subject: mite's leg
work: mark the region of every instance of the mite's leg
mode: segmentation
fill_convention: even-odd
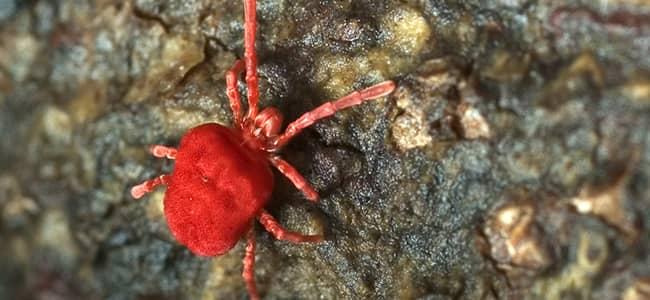
[[[154,178],[146,181],[138,185],[134,186],[131,190],[131,194],[133,198],[138,199],[145,195],[145,194],[150,192],[158,186],[167,184],[170,176],[166,174],[164,174]]]
[[[247,93],[249,109],[247,116],[250,119],[254,119],[258,112],[258,103],[259,95],[257,69],[257,58],[255,48],[256,22],[256,0],[245,0],[244,5],[244,56],[246,72],[246,81],[248,89]]]
[[[149,149],[150,153],[155,157],[159,158],[176,159],[177,149],[170,147],[169,147],[162,145],[151,145]]]
[[[330,116],[340,110],[360,104],[365,101],[379,98],[388,95],[395,89],[395,85],[393,81],[386,81],[359,91],[355,91],[337,100],[325,103],[311,111],[304,114],[293,122],[289,124],[282,135],[278,139],[275,146],[277,148],[284,146],[289,140],[306,128],[310,126],[319,120]]]
[[[238,126],[240,125],[242,120],[241,109],[241,101],[237,85],[239,76],[243,71],[245,66],[243,60],[236,60],[231,69],[226,73],[227,95],[230,101],[230,105],[233,115],[234,124]]]
[[[295,232],[289,231],[281,226],[269,213],[264,210],[263,209],[258,217],[259,222],[263,225],[266,230],[273,235],[276,239],[281,240],[287,241],[295,243],[310,242],[319,242],[323,240],[322,235],[303,235]]]
[[[255,250],[256,244],[254,232],[254,226],[251,226],[247,234],[247,243],[245,251],[245,255],[243,261],[243,270],[242,275],[244,279],[251,300],[258,300],[259,296],[256,287],[254,270],[255,262]]]
[[[319,196],[317,192],[313,188],[301,174],[290,164],[284,160],[279,157],[275,156],[269,158],[274,167],[275,167],[286,177],[293,183],[296,188],[303,192],[307,199],[313,202],[318,202]]]

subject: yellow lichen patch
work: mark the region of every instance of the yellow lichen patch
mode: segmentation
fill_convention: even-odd
[[[147,201],[146,208],[146,214],[149,219],[156,220],[164,220],[164,203],[163,199],[165,194],[164,189],[158,189],[150,193],[149,199],[138,200],[141,201]]]
[[[402,151],[425,146],[431,143],[432,138],[428,133],[424,124],[422,113],[412,116],[414,115],[404,115],[397,117],[393,124],[392,131],[393,138],[397,145]]]
[[[337,98],[346,95],[354,90],[356,81],[362,76],[376,78],[377,82],[389,77],[391,65],[390,55],[381,49],[376,49],[369,52],[368,55],[358,55],[351,57],[340,55],[330,55],[328,54],[321,56],[316,66],[315,80],[324,83],[322,88],[328,98]]]
[[[609,254],[609,250],[607,240],[602,235],[589,232],[581,232],[576,258],[576,264],[573,266],[581,273],[588,276],[597,275],[599,270],[605,263]]]
[[[175,36],[165,42],[161,58],[162,62],[165,62],[166,69],[170,71],[175,71],[179,73],[178,76],[183,77],[186,72],[193,66],[204,60],[203,43],[200,41],[189,40],[182,36]]]
[[[244,283],[241,276],[242,261],[243,255],[241,251],[232,251],[240,248],[242,243],[226,254],[212,259],[208,274],[201,293],[197,298],[205,300],[218,299],[220,294],[228,294],[227,290],[238,291],[242,289]],[[232,270],[237,270],[237,272],[232,272]]]
[[[106,96],[102,85],[90,83],[81,87],[78,91],[76,96],[70,101],[69,101],[66,109],[72,117],[72,121],[77,125],[80,125],[92,120],[101,114],[106,107]]]
[[[489,125],[485,119],[481,114],[479,110],[468,104],[464,103],[458,106],[457,113],[460,119],[460,125],[461,123],[464,138],[468,139],[487,138],[491,138],[491,131]]]
[[[540,100],[546,108],[557,109],[563,107],[566,101],[572,98],[572,95],[581,95],[588,91],[592,91],[596,88],[602,88],[604,84],[604,71],[597,59],[591,52],[584,52],[576,57],[571,64],[565,67],[557,73],[554,80],[546,85],[543,95]],[[560,118],[558,113],[554,117]]]
[[[177,35],[175,36],[164,36],[164,41],[162,45],[162,51],[152,58],[139,57],[135,59],[150,59],[144,76],[133,84],[126,97],[125,101],[130,102],[137,102],[142,101],[152,96],[164,93],[172,89],[186,74],[190,69],[204,60],[204,41],[188,39],[187,35]],[[151,30],[150,34],[155,36],[160,35],[165,31],[160,26],[154,26]]]
[[[6,223],[21,223],[26,221],[30,215],[34,214],[40,209],[36,203],[32,198],[25,196],[18,180],[15,176],[7,174],[2,174],[0,177],[0,196],[1,220]]]
[[[537,272],[543,270],[550,265],[552,260],[544,243],[541,235],[534,222],[536,210],[531,204],[527,202],[521,203],[513,203],[501,207],[493,213],[484,226],[483,232],[489,244],[489,249],[490,257],[496,261],[499,268],[505,271],[511,276],[518,276],[522,271]]]
[[[431,29],[425,18],[421,14],[421,12],[406,6],[400,6],[387,13],[381,21],[383,27],[387,28],[388,37],[386,42],[389,47],[398,53],[406,55],[415,55],[422,50],[431,37]]]
[[[578,195],[571,200],[571,204],[580,214],[592,214],[602,219],[609,224],[615,227],[627,237],[630,242],[636,240],[639,234],[639,230],[635,227],[633,216],[629,215],[625,208],[625,192],[627,183],[629,178],[628,173],[624,172],[609,185],[587,186],[582,188]]]
[[[325,221],[321,215],[309,213],[306,213],[295,207],[288,207],[285,211],[287,216],[291,217],[280,219],[282,225],[288,228],[298,228],[302,234],[313,235],[317,235],[325,233]]]
[[[364,71],[360,65],[353,64],[353,60],[348,57],[340,55],[323,55],[318,62],[316,67],[315,80],[324,83],[323,88],[328,97],[337,98],[352,90],[354,82]]]
[[[642,105],[650,105],[650,78],[636,78],[629,81],[623,85],[622,90],[624,95],[632,100],[634,103]]]
[[[365,52],[349,56],[343,55],[324,54],[318,60],[315,66],[315,81],[323,83],[322,88],[326,97],[337,98],[346,94],[355,89],[354,85],[360,77],[365,76],[378,82],[394,76],[410,68],[416,61],[415,57],[424,49],[431,37],[431,29],[426,21],[419,11],[406,6],[399,6],[386,14],[381,21],[382,30],[385,34],[385,41],[376,48],[369,49]]]
[[[609,250],[607,240],[602,236],[594,232],[586,232],[584,231],[580,233],[578,246],[575,254],[576,260],[568,266],[557,276],[542,280],[537,282],[531,290],[533,294],[544,299],[555,300],[564,299],[562,295],[571,294],[580,294],[579,299],[591,299],[590,294],[592,290],[594,277],[596,277],[609,256]]]
[[[403,64],[401,59],[395,59],[391,57],[391,53],[385,49],[378,48],[369,51],[367,55],[365,56],[356,57],[354,60],[360,63],[364,63],[370,69],[364,74],[370,77],[381,78],[386,78],[391,76],[391,74],[395,74],[401,72],[404,64]]]
[[[63,212],[59,210],[49,210],[43,215],[37,236],[37,242],[40,246],[52,249],[66,259],[71,259],[77,256],[77,249],[71,235],[68,222]]]
[[[650,278],[641,278],[636,281],[629,286],[623,293],[622,300],[645,300],[650,299]]]
[[[471,44],[475,42],[477,34],[477,27],[475,24],[475,20],[471,14],[464,14],[459,20],[455,28],[456,35],[463,44]]]
[[[597,61],[591,53],[583,53],[578,57],[566,71],[566,75],[570,77],[580,73],[584,73],[590,75],[593,81],[600,86],[602,86],[604,81],[604,72],[600,66]]]
[[[35,213],[38,209],[38,207],[34,201],[30,198],[26,197],[22,197],[22,194],[20,198],[16,198],[11,201],[7,202],[3,208],[2,213],[3,219],[8,219],[13,218],[17,216]]]
[[[195,110],[185,110],[177,108],[165,107],[162,113],[164,121],[167,126],[166,131],[171,132],[175,132],[180,135],[188,129],[203,123],[210,122],[216,122],[222,124],[227,124],[226,120],[216,120],[208,116],[205,111]]]
[[[40,129],[46,138],[51,142],[56,144],[65,145],[70,144],[72,137],[72,121],[69,114],[65,111],[54,106],[48,106],[43,112],[41,119],[41,127]]]
[[[400,87],[395,91],[394,96],[397,100],[396,103],[398,108],[402,109],[406,112],[396,118],[392,125],[392,137],[397,147],[403,151],[428,145],[432,142],[432,138],[428,131],[428,127],[425,121],[424,112],[418,107],[413,105],[410,93],[405,89]]]
[[[2,36],[4,41],[0,45],[0,69],[8,70],[7,71],[14,82],[20,82],[24,80],[28,74],[30,74],[32,65],[36,59],[37,55],[40,51],[41,45],[36,38],[29,34],[18,34],[14,35],[8,34]]]
[[[602,86],[604,81],[604,71],[592,53],[586,52],[578,56],[569,67],[565,68],[553,82],[551,85],[550,89],[554,91],[559,91],[567,88],[567,86],[575,77],[588,76],[593,82],[599,86]]]
[[[416,267],[411,259],[405,258],[403,255],[397,262],[397,267],[394,269],[398,271],[396,286],[398,286],[396,298],[399,299],[416,299],[417,297],[416,293],[417,293],[416,289],[413,283],[413,271]]]
[[[528,71],[531,59],[530,55],[528,54],[517,55],[503,50],[495,52],[491,57],[490,64],[481,72],[488,77],[500,81],[513,81],[521,79]]]
[[[443,90],[449,87],[464,84],[459,80],[460,75],[458,69],[454,67],[448,58],[442,57],[443,58],[432,59],[422,63],[421,64],[418,69],[416,79],[428,88],[432,90]]]

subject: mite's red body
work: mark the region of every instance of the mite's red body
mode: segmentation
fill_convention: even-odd
[[[223,254],[233,247],[242,236],[247,235],[247,244],[244,260],[243,276],[252,299],[259,299],[254,279],[255,237],[252,225],[255,219],[277,239],[296,243],[322,241],[322,235],[304,235],[286,230],[264,209],[270,197],[273,187],[272,166],[285,176],[311,201],[318,202],[318,194],[298,171],[277,154],[295,135],[319,120],[330,116],[340,110],[388,95],[395,89],[393,81],[386,81],[323,104],[292,122],[281,132],[283,117],[277,109],[269,107],[258,112],[258,97],[257,58],[254,50],[256,23],[254,0],[244,0],[245,16],[244,60],[237,60],[226,75],[227,91],[234,120],[231,128],[212,123],[200,125],[189,130],[182,138],[178,149],[159,145],[151,146],[153,156],[177,160],[172,174],[164,174],[133,187],[130,192],[135,199],[140,198],[159,185],[168,185],[164,200],[164,211],[170,230],[176,239],[199,256],[215,256]],[[242,113],[237,81],[244,71],[248,90],[248,110],[246,114]]]
[[[169,228],[177,240],[195,253],[204,256],[214,256],[224,254],[237,243],[250,227],[251,221],[264,207],[269,199],[273,188],[273,174],[266,158],[243,144],[240,133],[233,129],[212,123],[198,126],[188,131],[181,140],[173,172],[170,178],[164,200],[164,209]]]

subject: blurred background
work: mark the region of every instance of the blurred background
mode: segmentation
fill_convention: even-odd
[[[275,240],[259,226],[256,278],[263,299],[650,299],[650,0],[577,1],[507,0],[489,1],[397,0],[260,0],[257,4],[261,106],[276,106],[288,122],[324,102],[390,78],[399,86],[392,95],[342,112],[307,129],[281,153],[310,181],[322,197],[320,204],[311,204],[284,178],[278,175],[269,211],[287,228],[306,233],[325,232],[326,242],[312,245],[295,245]],[[0,299],[247,299],[241,272],[244,242],[219,258],[198,258],[172,239],[163,214],[164,187],[136,202],[129,194],[130,187],[157,174],[172,171],[173,162],[152,158],[147,151],[148,144],[176,145],[185,130],[206,122],[231,123],[231,116],[225,90],[225,73],[243,52],[243,1],[205,0],[0,0]]]

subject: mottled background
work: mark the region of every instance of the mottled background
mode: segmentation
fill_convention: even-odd
[[[394,79],[399,87],[391,96],[345,111],[308,129],[283,152],[323,196],[320,204],[311,204],[280,175],[269,210],[287,227],[302,232],[325,232],[326,242],[315,245],[294,245],[274,240],[258,226],[257,282],[265,299],[650,299],[650,0],[575,1],[329,0],[259,0],[258,7],[259,36],[257,41],[262,105],[277,106],[289,121],[323,102],[386,79]],[[172,163],[152,158],[145,149],[156,142],[175,146],[185,130],[204,122],[230,123],[231,117],[225,91],[224,73],[243,52],[242,1],[184,0],[0,0],[0,299],[245,299],[247,295],[240,275],[243,242],[224,256],[210,259],[196,257],[172,239],[162,214],[163,188],[137,202],[129,196],[129,187],[173,167]]]

